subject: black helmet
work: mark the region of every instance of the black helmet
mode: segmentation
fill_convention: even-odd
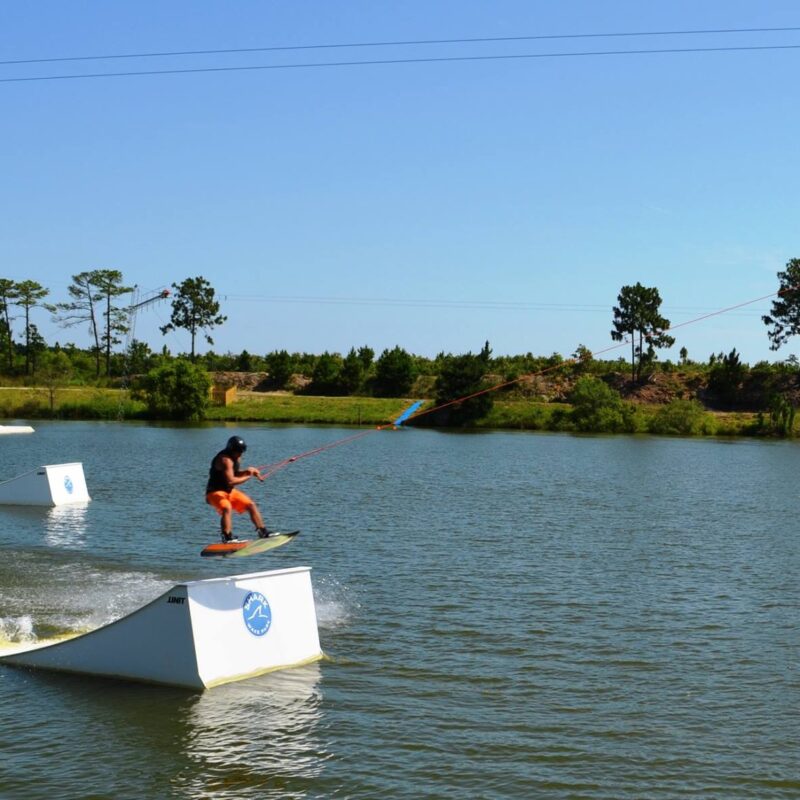
[[[247,450],[247,446],[244,440],[238,436],[233,436],[229,438],[226,447],[226,451],[242,454]]]

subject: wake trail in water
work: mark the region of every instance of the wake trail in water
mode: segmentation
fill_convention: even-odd
[[[13,581],[0,580],[0,644],[14,644],[40,641],[93,630],[116,620],[152,601],[173,585],[174,581],[146,572],[102,569],[84,564],[51,563],[38,569],[17,572]]]

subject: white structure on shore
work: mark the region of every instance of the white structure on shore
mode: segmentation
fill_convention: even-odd
[[[44,506],[56,506],[69,503],[84,503],[90,500],[81,461],[72,463],[42,466],[32,471],[0,483],[0,504]]]
[[[103,676],[178,686],[200,690],[275,670],[316,661],[322,657],[309,566],[180,583],[149,604],[116,621],[89,633],[54,643],[25,644],[11,650],[0,651],[0,664],[5,664]]]

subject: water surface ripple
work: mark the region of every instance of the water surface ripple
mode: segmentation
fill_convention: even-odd
[[[0,799],[77,798],[588,798],[798,798],[800,682],[799,496],[792,478],[800,461],[796,443],[490,433],[473,435],[387,430],[296,464],[252,490],[273,526],[302,528],[301,537],[242,570],[311,564],[325,661],[200,693],[0,668]],[[267,426],[166,427],[136,424],[42,423],[33,436],[0,439],[2,480],[45,463],[82,460],[93,501],[86,508],[53,510],[0,507],[0,644],[90,628],[126,614],[179,580],[227,574],[242,563],[201,561],[197,552],[216,532],[216,519],[201,497],[208,460],[234,430],[248,438],[253,463],[267,463],[350,435],[344,429]]]

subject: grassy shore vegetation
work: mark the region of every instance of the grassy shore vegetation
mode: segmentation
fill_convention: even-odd
[[[389,425],[415,398],[424,400],[423,415],[409,424],[461,428],[705,436],[756,436],[793,437],[797,432],[795,410],[800,389],[800,366],[791,361],[775,364],[743,365],[735,352],[713,357],[708,365],[663,363],[639,380],[626,377],[623,363],[595,361],[585,354],[567,363],[557,355],[537,360],[530,357],[492,359],[488,343],[480,353],[438,357],[427,363],[397,348],[385,352],[381,370],[363,347],[359,358],[360,380],[351,375],[352,391],[344,394],[337,377],[343,367],[332,354],[319,358],[309,375],[287,372],[279,388],[271,374],[236,371],[209,373],[201,360],[161,356],[150,371],[116,387],[108,380],[94,381],[92,385],[67,383],[64,371],[56,375],[42,371],[38,386],[0,385],[0,416],[7,418],[106,419],[173,419],[355,425]],[[233,403],[215,406],[211,390],[213,383],[239,387]],[[338,388],[336,394],[322,394],[322,388]]]
[[[320,354],[274,351],[267,354],[195,352],[198,336],[211,345],[210,331],[226,322],[212,287],[201,275],[141,298],[135,290],[127,309],[120,301],[131,290],[118,270],[98,269],[73,275],[66,302],[48,303],[49,289],[34,282],[0,278],[0,415],[20,418],[234,420],[361,425],[387,424],[400,413],[409,398],[425,399],[424,413],[409,423],[425,426],[679,435],[750,435],[786,437],[796,435],[795,411],[800,402],[800,361],[792,354],[782,361],[745,364],[735,349],[697,361],[681,346],[678,361],[659,360],[658,351],[674,347],[670,321],[662,316],[660,290],[637,283],[621,287],[613,312],[611,337],[625,355],[615,360],[598,360],[580,343],[571,357],[522,355],[493,356],[488,340],[478,353],[439,354],[434,358],[420,357],[396,346],[377,355],[369,346],[353,347],[345,354],[327,351]],[[769,315],[762,317],[773,351],[800,334],[800,259],[792,259],[778,275],[780,287]],[[136,310],[171,299],[172,313],[161,333],[184,329],[192,344],[189,355],[173,356],[165,346],[159,353],[131,336]],[[46,343],[31,316],[46,311],[65,329],[86,323],[94,343],[89,348]],[[214,405],[211,386],[237,388],[236,402]],[[128,335],[123,352],[113,352]]]
[[[413,401],[407,399],[363,397],[329,397],[282,394],[251,395],[240,399],[228,406],[211,406],[206,413],[206,419],[212,420],[295,423],[306,424],[376,425],[383,425],[399,416]]]
[[[489,413],[465,427],[484,430],[501,429],[587,433],[647,433],[663,435],[740,436],[779,436],[792,434],[781,429],[781,420],[773,415],[756,412],[717,412],[704,409],[696,400],[675,400],[665,404],[622,403],[603,410],[595,407],[590,412],[600,415],[589,423],[585,409],[566,402],[545,402],[526,399],[502,399],[495,401]],[[407,398],[337,397],[293,395],[289,393],[245,393],[229,406],[209,406],[204,416],[205,420],[365,426],[387,425],[413,401]],[[118,389],[87,387],[62,387],[53,394],[46,388],[0,387],[0,417],[8,419],[152,419],[147,403],[130,397],[129,392]],[[797,432],[794,419],[791,433]],[[433,406],[429,400],[423,408]]]
[[[681,346],[678,361],[660,360],[657,352],[677,344],[660,309],[659,289],[637,284],[622,287],[613,308],[612,339],[619,342],[623,356],[615,360],[595,359],[589,349],[580,344],[571,356],[493,355],[488,340],[478,353],[439,354],[434,358],[420,357],[396,346],[378,355],[367,345],[346,352],[292,353],[282,350],[264,354],[195,352],[198,336],[210,344],[209,331],[225,322],[212,286],[200,275],[141,299],[136,292],[128,308],[118,305],[129,291],[119,270],[93,270],[73,275],[67,302],[45,303],[50,290],[33,282],[0,278],[0,415],[7,418],[224,420],[357,425],[388,425],[413,398],[424,400],[423,414],[408,424],[437,427],[521,429],[554,431],[680,435],[741,435],[787,437],[797,434],[795,411],[800,402],[800,361],[792,354],[782,361],[745,364],[735,349],[694,361]],[[792,259],[778,275],[781,288],[768,316],[761,317],[774,350],[800,334],[800,260]],[[172,298],[171,318],[161,332],[185,329],[191,340],[190,354],[173,356],[165,346],[159,353],[131,337],[131,322],[138,309]],[[65,329],[84,323],[90,327],[92,347],[46,343],[29,315],[48,311]],[[212,386],[237,389],[235,401],[216,406]],[[123,352],[113,352],[128,335]],[[16,320],[25,319],[21,332]]]

